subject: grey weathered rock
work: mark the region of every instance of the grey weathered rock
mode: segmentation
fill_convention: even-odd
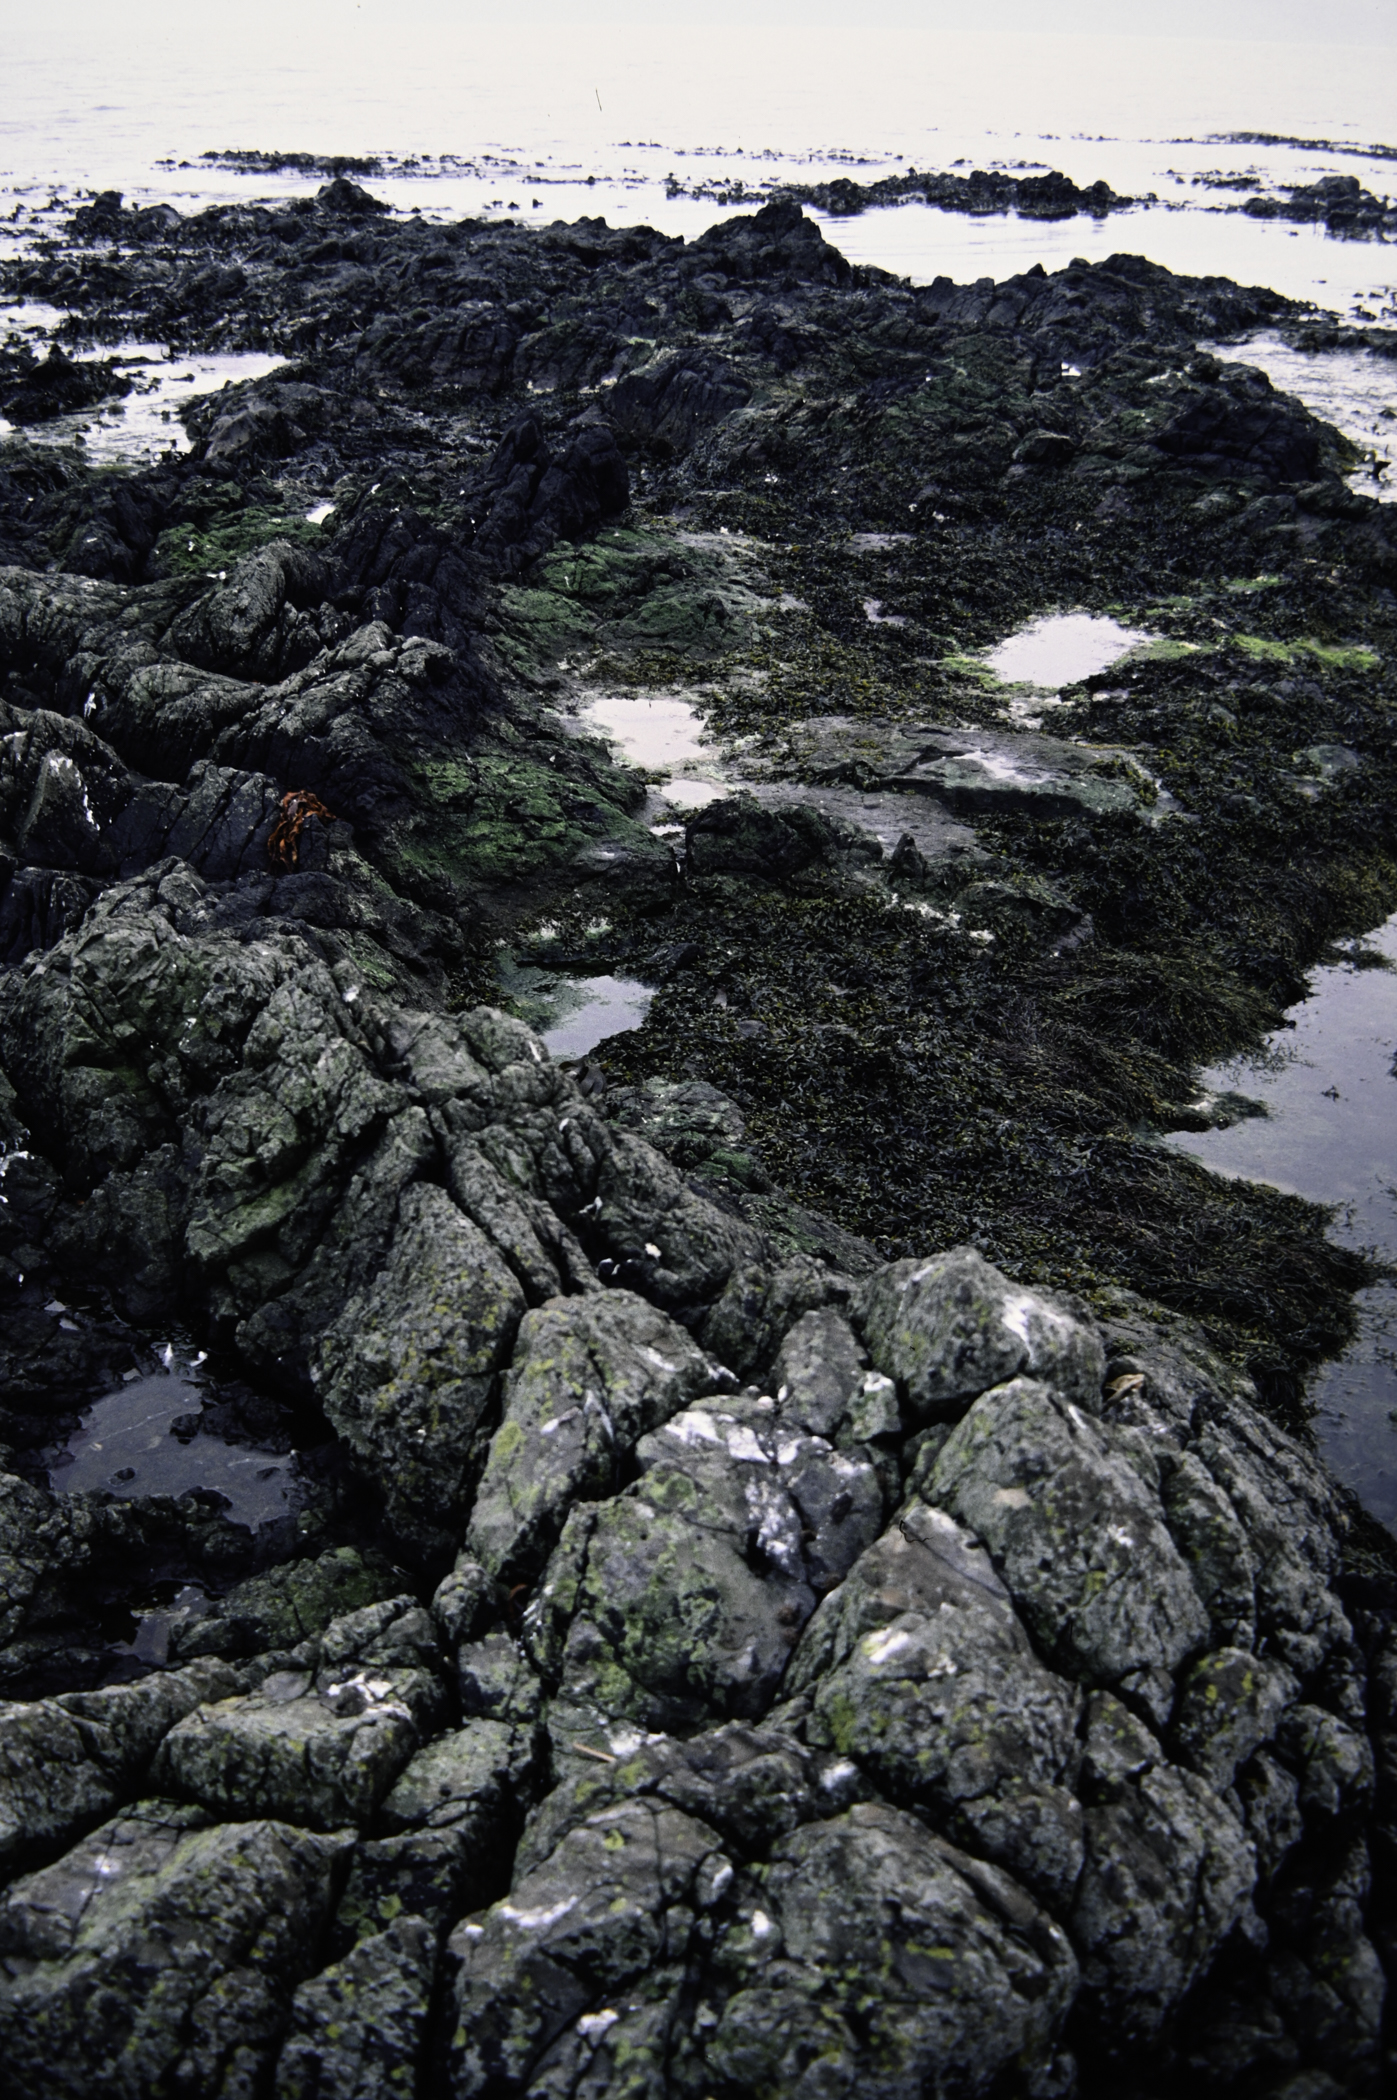
[[[800,1628],[815,1606],[815,1588],[835,1583],[881,1525],[882,1497],[876,1473],[867,1461],[786,1429],[769,1401],[695,1404],[636,1446],[642,1479],[608,1503],[575,1509],[527,1615],[531,1644],[546,1675],[561,1676],[564,1701],[623,1722],[664,1729],[761,1714],[772,1701]],[[582,1721],[562,1722],[574,1734]]]
[[[445,1829],[466,1826],[473,1845],[499,1850],[517,1803],[524,1798],[534,1751],[529,1734],[503,1722],[475,1717],[461,1729],[439,1736],[414,1755],[381,1805],[377,1824],[386,1835],[417,1828]]]
[[[1068,1939],[1006,1876],[958,1852],[907,1813],[867,1803],[830,1822],[809,1824],[779,1841],[760,1881],[738,1884],[734,1915],[714,1958],[731,1992],[702,2044],[705,2064],[739,2089],[813,2096],[840,2090],[895,2100],[953,2088],[968,2095],[987,2095],[1018,2065],[1040,2078],[1052,2065],[1054,2045],[1075,1990],[1078,1970]]]
[[[977,1851],[996,1861],[1056,1909],[1069,1906],[1083,1857],[1082,1811],[1074,1795],[1078,1693],[1041,1666],[985,1551],[944,1512],[914,1502],[861,1558],[807,1627],[787,1680],[787,1690],[812,1695],[808,1738],[854,1758],[892,1799],[928,1806]]]
[[[163,2088],[205,2093],[250,2090],[271,2064],[293,1991],[310,1970],[331,1905],[336,1868],[347,1846],[344,1836],[316,1836],[270,1820],[215,1826],[201,1811],[152,1801],[103,1826],[64,1858],[13,1886],[0,1909],[0,1943],[9,1971],[0,1982],[0,2028],[8,2090],[18,2100],[52,2100],[53,2094],[110,2094],[136,2100]]]
[[[428,1616],[407,1597],[334,1621],[319,1645],[319,1665],[274,1671],[255,1692],[199,1707],[166,1736],[152,1773],[156,1784],[211,1809],[229,1813],[253,1809],[323,1830],[367,1821],[413,1754],[445,1717],[445,1690],[431,1666],[434,1650]]]
[[[1093,1700],[1080,1785],[1086,1807],[1086,1860],[1069,1925],[1082,1962],[1083,2010],[1116,2049],[1141,2044],[1156,2034],[1236,1924],[1247,1915],[1256,1877],[1255,1855],[1238,1820],[1204,1781],[1169,1764],[1155,1738],[1108,1693]]]
[[[439,1188],[423,1185],[403,1192],[390,1257],[366,1297],[352,1299],[322,1344],[318,1370],[323,1403],[332,1422],[385,1483],[396,1530],[424,1550],[457,1544],[466,1515],[469,1472],[477,1430],[499,1370],[507,1359],[524,1307],[520,1286],[493,1247]]]
[[[603,1755],[560,1734],[553,1739],[555,1785],[529,1819],[516,1856],[515,1877],[530,1872],[553,1852],[567,1831],[604,1807],[636,1797],[659,1800],[711,1826],[741,1853],[762,1853],[774,1839],[805,1823],[838,1813],[868,1790],[862,1774],[849,1757],[816,1749],[776,1727],[732,1722],[684,1740],[650,1733],[618,1754]]]
[[[984,1540],[998,1571],[1038,1643],[1060,1668],[1097,1683],[1114,1683],[1142,1671],[1170,1672],[1207,1637],[1208,1618],[1164,1522],[1162,1507],[1108,1428],[1036,1382],[1021,1378],[982,1395],[943,1447],[931,1474],[928,1497],[952,1512]]]
[[[770,1372],[770,1384],[784,1415],[813,1434],[832,1439],[859,1399],[865,1385],[867,1357],[845,1316],[833,1307],[819,1307],[803,1314],[788,1330]],[[884,1427],[897,1428],[896,1411]]]
[[[436,1937],[422,1919],[406,1915],[381,1934],[359,1941],[344,1957],[298,1988],[292,2001],[290,2023],[276,2066],[277,2100],[378,2100],[415,2091],[427,2049],[431,1991],[437,1963]]]
[[[1285,1666],[1237,1649],[1220,1649],[1200,1658],[1183,1678],[1172,1730],[1172,1741],[1180,1758],[1221,1793],[1231,1784],[1236,1768],[1272,1737],[1279,1718],[1298,1696],[1299,1686]]]
[[[1098,1408],[1105,1361],[1101,1340],[1078,1307],[1014,1284],[969,1247],[941,1255],[892,1263],[858,1288],[854,1311],[875,1366],[900,1384],[916,1422],[958,1418],[978,1395],[1023,1374],[1043,1381],[1064,1397],[1094,1411]]]
[[[171,1628],[170,1650],[177,1658],[203,1655],[244,1656],[267,1650],[287,1650],[323,1631],[334,1617],[401,1592],[401,1575],[384,1564],[368,1560],[352,1547],[337,1547],[311,1561],[291,1561],[238,1584],[223,1597]]]
[[[574,1501],[606,1494],[618,1486],[621,1466],[636,1442],[712,1384],[712,1367],[688,1334],[670,1318],[627,1290],[582,1299],[557,1300],[523,1317],[505,1389],[501,1425],[494,1435],[467,1536],[467,1548],[497,1579],[530,1573],[546,1558]]]
[[[220,1662],[205,1662],[135,1683],[87,1693],[60,1694],[55,1699],[0,1705],[0,1870],[11,1867],[24,1853],[65,1841],[136,1793],[164,1735],[201,1702],[231,1695],[241,1689],[237,1675]]]
[[[567,1833],[549,1858],[518,1879],[509,1896],[478,1920],[468,1919],[452,1937],[451,1950],[459,1966],[455,1987],[455,2019],[448,2071],[449,2090],[461,2100],[473,2095],[521,2093],[533,2089],[541,2061],[571,2029],[588,2045],[604,2037],[612,2023],[593,2016],[654,1965],[681,1962],[696,1938],[696,1920],[720,1902],[734,1872],[712,1830],[672,1808],[638,1800],[601,1811]]]
[[[1331,1849],[1310,1888],[1300,1888],[1282,1897],[1267,1961],[1269,1992],[1306,2055],[1351,2088],[1370,2088],[1378,2069],[1387,1986],[1381,1962],[1365,1930],[1365,1912],[1372,1896],[1372,1869],[1367,1847],[1361,1837]]]

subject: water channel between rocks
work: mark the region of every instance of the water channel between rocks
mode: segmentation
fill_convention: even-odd
[[[1397,915],[1353,950],[1356,958],[1315,971],[1310,996],[1287,1016],[1295,1024],[1270,1036],[1261,1051],[1203,1072],[1203,1084],[1210,1094],[1236,1093],[1262,1104],[1266,1112],[1215,1130],[1172,1134],[1167,1142],[1221,1174],[1258,1180],[1338,1208],[1331,1236],[1346,1246],[1373,1249],[1381,1260],[1397,1262]],[[1358,1335],[1342,1359],[1321,1369],[1310,1389],[1317,1439],[1329,1464],[1378,1519],[1397,1531],[1397,1281],[1385,1279],[1358,1295]]]
[[[133,342],[72,352],[75,364],[112,361],[133,389],[127,395],[26,425],[17,434],[42,447],[80,443],[90,464],[137,465],[151,462],[164,452],[188,453],[192,444],[178,413],[192,399],[241,383],[268,377],[287,362],[280,355],[257,351],[172,357],[161,343]],[[0,341],[12,348],[25,347],[42,356],[57,338],[55,331],[63,316],[56,308],[32,304],[0,306]],[[15,428],[0,416],[0,435],[13,434]]]

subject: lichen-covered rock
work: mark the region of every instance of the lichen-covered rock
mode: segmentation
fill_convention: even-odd
[[[439,1736],[414,1755],[382,1803],[377,1826],[389,1835],[413,1828],[462,1829],[473,1847],[498,1853],[507,1846],[509,1830],[528,1787],[534,1747],[528,1734],[503,1722],[477,1717],[458,1730]]]
[[[134,1684],[85,1693],[61,1694],[50,1700],[0,1705],[0,1871],[10,1869],[26,1852],[69,1839],[84,1825],[101,1819],[137,1790],[160,1743],[171,1728],[200,1703],[234,1694],[241,1688],[236,1674],[218,1662],[204,1662]]]
[[[1238,1649],[1220,1649],[1198,1659],[1183,1678],[1171,1738],[1180,1758],[1221,1793],[1231,1784],[1236,1768],[1272,1737],[1282,1712],[1296,1700],[1300,1686],[1284,1665]]]
[[[1116,2050],[1142,2044],[1156,2034],[1249,1908],[1256,1879],[1255,1854],[1238,1819],[1203,1779],[1169,1764],[1156,1738],[1108,1693],[1092,1701],[1080,1786],[1086,1809],[1086,1859],[1069,1925],[1082,1962],[1083,2010]]]
[[[927,1493],[985,1541],[999,1574],[1035,1639],[1057,1667],[1095,1683],[1115,1683],[1143,1672],[1169,1673],[1206,1638],[1209,1620],[1166,1527],[1160,1502],[1105,1426],[1035,1381],[1020,1378],[984,1394],[956,1428],[936,1459]],[[1173,1695],[1160,1690],[1166,1715]]]
[[[333,1548],[313,1560],[292,1561],[235,1585],[228,1593],[171,1627],[170,1654],[178,1658],[212,1655],[231,1657],[289,1649],[324,1630],[334,1618],[401,1593],[401,1572],[348,1546]]]
[[[454,2021],[448,2068],[448,2090],[458,2098],[534,2091],[549,2052],[649,1969],[681,1963],[695,1941],[698,1920],[720,1902],[734,1875],[715,1834],[690,1816],[648,1801],[633,1801],[599,1812],[566,1835],[549,1858],[517,1880],[509,1896],[480,1918],[467,1920],[451,1938],[451,1953],[459,1965],[454,1990]],[[584,2041],[600,2040],[611,2023],[593,2017]]]
[[[0,1909],[0,2037],[8,2090],[18,2100],[106,2094],[137,2100],[163,2089],[207,2093],[252,2090],[271,2064],[293,1990],[310,1971],[331,1905],[336,1868],[347,1846],[343,1836],[316,1836],[271,1820],[215,1825],[201,1811],[152,1801],[105,1825],[61,1860],[13,1886]]]
[[[437,1942],[429,1926],[419,1918],[406,1915],[382,1933],[360,1941],[347,1955],[298,1988],[292,2001],[290,2023],[276,2067],[276,2100],[383,2100],[415,2093],[426,2050],[432,1986],[437,1963]]]
[[[811,1694],[808,1739],[855,1758],[884,1793],[901,1802],[924,1804],[976,1851],[994,1860],[1055,1907],[1069,1905],[1083,1858],[1082,1813],[1074,1794],[1078,1692],[1042,1667],[986,1552],[944,1512],[913,1502],[866,1552],[808,1625],[787,1678],[787,1691]]]
[[[545,1674],[561,1678],[563,1706],[653,1729],[683,1729],[718,1719],[758,1716],[769,1706],[817,1592],[835,1584],[882,1524],[882,1489],[870,1462],[784,1427],[769,1401],[696,1404],[637,1445],[641,1479],[611,1502],[575,1509],[527,1615],[531,1643]],[[555,1715],[553,1723],[576,1733],[588,1723]]]
[[[1105,1358],[1101,1340],[1081,1310],[1065,1301],[1015,1285],[969,1247],[944,1254],[892,1263],[867,1281],[855,1295],[855,1314],[876,1368],[898,1381],[915,1421],[955,1420],[978,1395],[1024,1374],[1042,1381],[1064,1397],[1094,1411],[1099,1405]]]
[[[445,1690],[431,1665],[436,1655],[429,1619],[408,1597],[335,1621],[320,1645],[319,1666],[277,1670],[253,1693],[200,1706],[166,1735],[152,1773],[157,1786],[221,1812],[256,1810],[321,1829],[366,1823],[414,1752],[445,1717]]]
[[[661,1801],[711,1826],[741,1853],[760,1854],[777,1838],[804,1823],[837,1814],[868,1791],[866,1781],[850,1758],[811,1747],[780,1728],[732,1722],[686,1739],[648,1733],[617,1753],[605,1754],[557,1735],[554,1740],[555,1785],[529,1819],[516,1856],[516,1876],[527,1873],[551,1854],[567,1831],[600,1809],[637,1796]]]
[[[1306,2055],[1353,2090],[1376,2089],[1387,1986],[1382,1964],[1364,1926],[1373,1893],[1371,1861],[1362,1837],[1331,1848],[1311,1886],[1286,1891],[1276,1907],[1275,1926],[1266,1964],[1271,1995]]]
[[[498,1579],[530,1574],[547,1556],[574,1500],[599,1498],[619,1486],[621,1467],[636,1442],[712,1384],[712,1367],[688,1334],[666,1315],[629,1291],[618,1290],[585,1299],[557,1300],[523,1317],[505,1388],[501,1426],[494,1435],[467,1536],[467,1549]]]
[[[703,2055],[711,2074],[739,2090],[799,2095],[804,2100],[829,2092],[857,2092],[878,2100],[910,2100],[927,2093],[986,2096],[1015,2072],[1029,2091],[1052,2070],[1055,2045],[1077,1984],[1076,1961],[1066,1936],[1006,1876],[958,1852],[907,1813],[866,1803],[829,1822],[810,1824],[779,1841],[761,1878],[735,1890],[735,1916],[715,1949],[715,1964],[726,1986],[716,2024],[704,2034]]]
[[[338,1430],[384,1482],[396,1532],[424,1552],[457,1545],[466,1514],[469,1473],[477,1429],[524,1312],[523,1294],[513,1274],[483,1235],[439,1188],[419,1185],[404,1192],[389,1258],[366,1297],[352,1299],[320,1347],[319,1377],[323,1406]]]

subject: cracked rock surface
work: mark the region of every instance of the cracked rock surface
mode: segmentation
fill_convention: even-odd
[[[799,654],[805,710],[751,758],[756,791],[656,828],[648,782],[561,714],[577,664],[633,696],[701,662],[736,724],[785,678],[769,562],[685,504],[731,475],[753,499],[876,426],[890,489],[867,561],[993,501],[1028,504],[1053,545],[1080,489],[1204,529],[1220,494],[1262,552],[1380,579],[1394,558],[1314,417],[1196,352],[1198,336],[1272,320],[1285,302],[1125,258],[1000,287],[911,289],[849,266],[789,202],[682,244],[600,226],[500,235],[394,224],[343,183],[314,202],[181,228],[106,209],[73,233],[121,232],[102,309],[274,332],[303,363],[189,414],[193,453],[113,490],[11,438],[0,457],[0,2051],[7,2094],[269,2100],[1288,2100],[1378,2096],[1394,2069],[1386,1980],[1397,1946],[1397,1582],[1267,1376],[1257,1307],[1317,1355],[1357,1274],[1298,1214],[1251,1209],[1261,1251],[1206,1332],[1163,1252],[1178,1219],[1138,1195],[1166,1172],[1131,1133],[1183,1094],[1176,1015],[1204,998],[1098,953],[1083,866],[1140,912],[1149,854],[1175,851],[1138,762],[1075,740],[1058,789],[1010,801],[971,777],[1053,757],[1021,728],[954,726],[977,692],[951,637],[915,649],[878,621],[878,695],[851,656]],[[1025,1000],[1093,973],[1144,1032],[1119,1052],[1076,1020],[1059,1109],[1128,1065],[1128,1091],[1086,1116],[1140,1204],[1062,1145],[994,1154],[973,1101],[1060,1051],[1066,1023],[999,1059]],[[665,1071],[622,1070],[629,1049],[552,1055],[528,944],[649,973]],[[894,792],[1006,830],[927,825],[889,852],[845,810]],[[1074,1253],[989,1259],[1001,1171]],[[972,1013],[960,1099],[928,1110],[927,1016]],[[751,996],[739,951],[754,940],[822,1006],[809,1029]],[[824,1173],[786,1191],[748,1125],[798,1122]],[[455,493],[421,509],[378,481],[437,448]],[[1297,827],[1384,776],[1374,751],[1290,810]],[[924,1232],[912,1185],[932,1163],[960,1204],[944,1237]],[[1089,1231],[1129,1241],[1129,1289],[1081,1255]],[[314,540],[295,505],[326,487],[343,510]],[[880,955],[911,942],[895,1029]],[[104,1487],[68,1491],[65,1470],[103,1449]],[[1291,870],[1320,834],[1277,829]],[[839,964],[801,946],[835,926]],[[1101,376],[1068,395],[1069,358]]]

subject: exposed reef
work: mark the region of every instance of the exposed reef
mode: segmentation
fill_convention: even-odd
[[[1304,1378],[1344,1341],[1365,1267],[1298,1198],[1209,1176],[1158,1138],[1247,1105],[1199,1101],[1197,1062],[1257,1040],[1323,954],[1397,905],[1393,512],[1349,487],[1353,447],[1217,342],[1319,324],[1270,291],[1172,275],[1138,257],[921,290],[847,261],[789,199],[685,241],[604,225],[433,225],[389,214],[342,163],[317,198],[178,216],[101,195],[2,274],[5,295],[56,304],[65,345],[275,350],[280,370],[186,405],[187,445],[140,469],[90,466],[72,418],[125,385],[120,359],[0,350],[9,395],[55,406],[0,449],[0,2045],[16,2100],[109,2094],[878,2100],[1370,2100],[1397,2068],[1386,1981],[1397,1952],[1397,1549],[1314,1455]],[[638,978],[654,992],[643,1026],[559,1061],[508,989],[527,974]],[[1120,660],[1068,682],[1003,683],[986,653],[1027,620],[1077,609],[1126,623]],[[600,705],[693,712],[713,780],[625,762]],[[261,1485],[261,1522],[211,1482],[237,1464]]]

